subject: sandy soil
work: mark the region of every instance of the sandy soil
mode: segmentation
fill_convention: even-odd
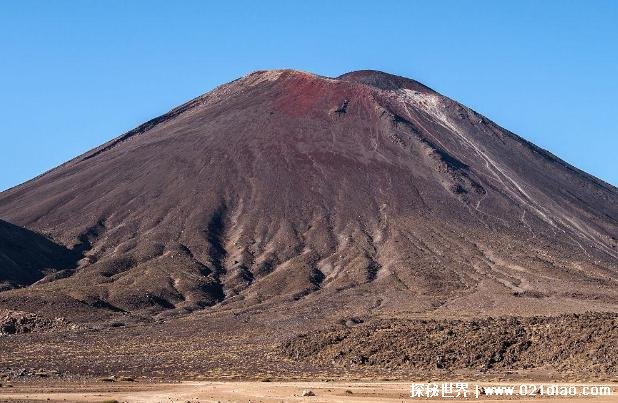
[[[320,402],[396,402],[418,400],[410,398],[410,382],[183,382],[176,383],[144,384],[140,383],[122,384],[103,384],[99,383],[79,384],[54,384],[5,387],[0,390],[0,402],[46,401],[99,402],[217,402],[293,402],[297,401]],[[612,396],[594,397],[579,396],[558,398],[563,401],[600,403],[607,402],[618,402],[618,383],[604,383],[612,388]],[[526,397],[492,398],[482,395],[479,400],[488,402],[502,400],[516,400],[525,402],[543,399],[557,399],[553,397],[535,395]],[[558,384],[568,386],[576,386],[580,392],[583,386],[593,384]],[[316,396],[301,396],[306,389],[312,391]],[[478,383],[483,386],[496,385],[491,383]],[[430,399],[434,400],[465,400],[463,399]],[[469,382],[472,389],[475,382]],[[477,399],[473,396],[470,400]]]

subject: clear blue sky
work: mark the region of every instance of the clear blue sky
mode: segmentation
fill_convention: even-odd
[[[356,69],[377,69],[414,78],[482,113],[507,128],[545,148],[570,163],[618,186],[618,1],[321,1],[221,1],[19,1],[0,2],[0,190],[23,182],[215,86],[257,69],[292,68],[333,76]]]

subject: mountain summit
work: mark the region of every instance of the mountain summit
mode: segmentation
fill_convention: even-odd
[[[141,315],[180,314],[199,310],[266,309],[292,316],[318,309],[326,315],[366,312],[419,317],[430,312],[448,316],[513,313],[522,314],[614,310],[618,307],[618,189],[579,170],[458,103],[413,80],[375,71],[358,71],[331,78],[290,70],[258,71],[212,90],[30,181],[0,194],[0,219],[38,234],[31,248],[36,270],[20,276],[20,282],[7,273],[14,267],[0,258],[0,284],[9,290],[0,292],[0,306],[62,314],[76,321],[136,312]],[[54,264],[41,246],[47,242],[64,257]],[[0,230],[0,257],[6,245]]]

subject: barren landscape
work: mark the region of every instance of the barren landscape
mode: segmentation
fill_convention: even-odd
[[[376,71],[359,71],[332,78],[290,70],[255,71],[211,91],[21,185],[0,194],[0,399],[55,400],[206,401],[301,401],[304,388],[316,391],[312,401],[408,400],[413,379],[510,381],[614,382],[618,375],[618,190],[490,121],[485,117],[415,81]]]
[[[420,400],[431,401],[427,399],[410,399],[410,382],[386,382],[382,381],[364,382],[321,382],[192,382],[153,384],[126,384],[112,386],[99,384],[89,384],[54,386],[33,386],[21,387],[6,393],[0,393],[0,399],[12,402],[29,401],[118,402],[123,401],[141,403],[176,402],[262,402],[266,403],[283,402],[373,402],[377,401],[396,402]],[[550,396],[543,397],[538,394],[527,396],[489,396],[483,393],[477,398],[473,391],[464,401],[476,400],[486,402],[516,400],[520,402],[529,402],[548,399],[582,403],[588,402],[605,403],[617,401],[618,385],[610,383],[611,395],[599,396],[578,396],[566,398]],[[479,387],[486,388],[504,385],[512,385],[517,390],[526,383],[514,382],[509,383],[481,382]],[[560,383],[556,387],[569,388],[602,387],[596,384],[584,383],[574,384]],[[470,383],[472,390],[476,387],[476,383]]]

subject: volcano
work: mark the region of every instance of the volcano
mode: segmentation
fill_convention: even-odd
[[[433,315],[453,316],[550,314],[618,310],[618,190],[499,126],[483,116],[413,80],[375,71],[358,71],[331,78],[290,70],[257,71],[212,90],[34,179],[0,194],[0,254],[0,281],[4,279],[0,307],[62,315],[81,322],[124,315],[145,317],[259,309],[292,318],[311,311],[330,318],[343,313],[406,317]],[[16,241],[21,249],[18,259],[11,256]]]

